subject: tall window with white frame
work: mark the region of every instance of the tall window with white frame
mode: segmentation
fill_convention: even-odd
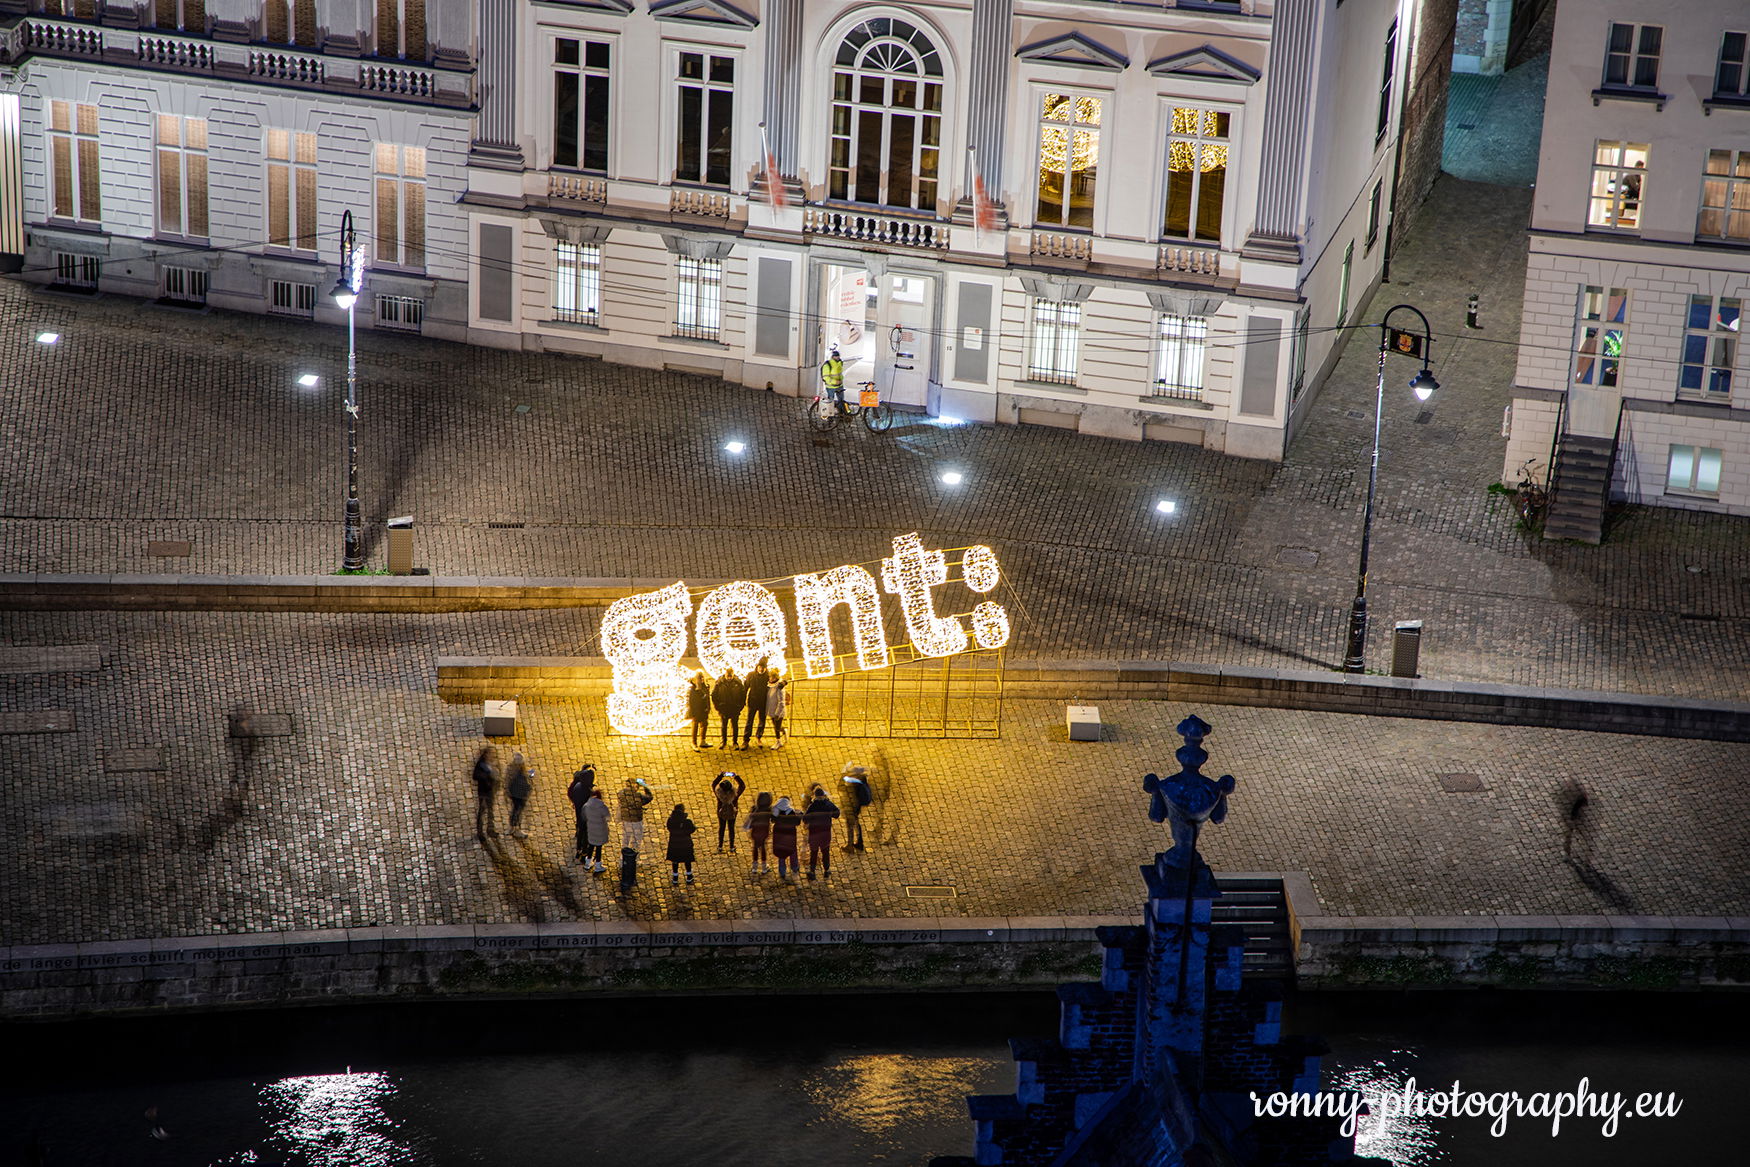
[[[1220,243],[1229,152],[1229,113],[1194,107],[1173,107],[1167,150],[1167,178],[1163,238]]]
[[[61,219],[95,223],[101,222],[101,180],[98,143],[99,110],[95,104],[80,104],[52,99],[47,137],[51,159],[53,190],[53,217]]]
[[[1663,29],[1659,26],[1612,22],[1609,27],[1603,74],[1603,87],[1657,91]]]
[[[1204,385],[1204,359],[1208,328],[1207,317],[1162,313],[1157,323],[1155,395],[1179,399],[1197,400],[1201,398]]]
[[[161,30],[178,30],[204,36],[207,32],[206,0],[153,0],[152,9],[153,26]]]
[[[719,259],[696,259],[682,256],[677,260],[677,298],[675,332],[677,336],[695,339],[718,340],[721,332],[721,293],[722,265]]]
[[[1713,98],[1717,101],[1750,103],[1750,33],[1739,31],[1728,31],[1723,34],[1717,65]]]
[[[554,132],[552,166],[604,173],[608,167],[610,119],[611,51],[608,42],[559,38],[554,41],[553,98]]]
[[[829,198],[930,212],[936,211],[940,163],[943,98],[943,68],[939,52],[925,34],[905,21],[883,17],[862,22],[848,33],[837,51],[833,75],[828,190]]]
[[[316,249],[317,136],[313,133],[301,133],[269,128],[265,135],[268,237],[269,245],[310,252]]]
[[[1737,342],[1742,313],[1742,302],[1739,298],[1692,295],[1686,325],[1678,388],[1679,397],[1729,404],[1737,355]]]
[[[378,143],[375,149],[375,254],[370,258],[373,264],[423,270],[425,265],[426,203],[426,153],[425,148]]]
[[[1079,362],[1081,304],[1075,302],[1044,299],[1034,300],[1032,308],[1028,368],[1028,380],[1053,384],[1075,385]]]
[[[560,241],[555,244],[553,295],[553,319],[563,322],[596,325],[600,319],[601,275],[601,246],[595,242],[575,243]]]
[[[1395,19],[1388,29],[1384,49],[1384,59],[1377,111],[1376,143],[1385,136],[1391,120],[1391,102],[1394,78],[1398,36],[1398,25]]]
[[[1598,140],[1595,145],[1587,222],[1589,228],[1632,231],[1639,229],[1650,148],[1644,143]]]
[[[733,57],[689,51],[678,54],[675,182],[726,187],[730,181],[735,62]]]
[[[1352,277],[1354,243],[1352,239],[1346,246],[1342,262],[1338,295],[1338,310],[1336,321],[1338,327],[1343,326],[1347,320]]]
[[[1697,233],[1698,238],[1736,243],[1750,243],[1750,150],[1710,150],[1705,165]]]
[[[1576,386],[1615,387],[1620,383],[1621,364],[1626,344],[1628,297],[1626,288],[1586,286],[1581,289],[1574,356],[1572,381]]]
[[[1700,447],[1683,444],[1672,444],[1669,449],[1666,493],[1715,496],[1719,493],[1724,452],[1717,448]]]
[[[1092,229],[1099,162],[1103,99],[1097,96],[1047,92],[1040,100],[1038,183],[1035,223],[1041,227]]]
[[[376,0],[376,55],[381,57],[420,61],[427,60],[426,0]]]
[[[188,238],[208,237],[208,185],[207,122],[203,119],[161,114],[156,117],[156,148],[158,199],[157,235]]]
[[[264,0],[264,35],[267,42],[275,44],[286,44],[308,47],[317,47],[316,31],[317,27],[316,0]]]

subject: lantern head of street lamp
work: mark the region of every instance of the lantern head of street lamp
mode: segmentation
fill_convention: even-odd
[[[338,307],[345,311],[353,308],[358,298],[358,293],[343,276],[336,284],[331,294]]]
[[[1409,387],[1414,393],[1418,400],[1426,402],[1440,386],[1428,368],[1424,367],[1409,383]]]

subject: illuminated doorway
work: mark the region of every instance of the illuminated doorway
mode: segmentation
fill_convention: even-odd
[[[876,274],[864,268],[829,264],[823,266],[819,322],[820,360],[836,344],[845,363],[845,382],[853,389],[862,382],[874,382],[886,402],[921,411],[927,406],[933,359],[932,328],[936,281],[928,276],[900,273]]]

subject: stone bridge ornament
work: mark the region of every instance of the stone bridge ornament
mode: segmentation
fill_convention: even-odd
[[[1169,822],[1173,846],[1161,855],[1161,864],[1172,868],[1195,869],[1199,859],[1196,847],[1199,830],[1203,822],[1220,823],[1226,818],[1228,796],[1235,788],[1235,780],[1230,774],[1214,780],[1202,774],[1200,769],[1210,757],[1200,744],[1213,728],[1194,714],[1177,725],[1176,731],[1186,742],[1174,753],[1182,768],[1180,772],[1164,779],[1151,772],[1144,777],[1143,789],[1152,795],[1148,816],[1153,822]]]

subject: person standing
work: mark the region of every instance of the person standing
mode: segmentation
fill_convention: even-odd
[[[740,798],[745,791],[745,782],[734,772],[724,771],[713,781],[713,794],[717,810],[718,826],[717,851],[722,853],[727,838],[729,850],[733,853],[735,849],[736,818]]]
[[[762,657],[748,676],[745,689],[746,719],[742,734],[742,749],[748,749],[757,739],[762,745],[767,717],[767,705],[770,675],[767,657]],[[756,715],[758,724],[756,737]]]
[[[772,852],[778,860],[780,878],[788,881],[799,868],[797,848],[797,830],[802,822],[802,814],[792,806],[788,796],[779,798],[772,810],[770,819]]]
[[[860,816],[862,809],[873,801],[867,778],[867,769],[861,765],[847,764],[842,771],[842,781],[847,788],[846,801],[844,812],[847,842],[843,849],[849,851],[864,849],[864,837],[860,822]]]
[[[722,749],[740,745],[740,731],[739,718],[745,704],[746,696],[745,685],[732,669],[726,668],[712,688],[711,701],[721,720],[720,731],[720,742]]]
[[[687,697],[688,718],[691,724],[693,749],[711,748],[708,738],[708,725],[711,706],[712,690],[710,680],[702,670],[695,672],[690,682]]]
[[[683,804],[677,804],[667,819],[668,842],[666,856],[671,863],[671,885],[678,885],[680,881],[679,873],[682,865],[686,867],[686,881],[689,885],[694,883],[693,865],[695,858],[693,835],[697,827],[687,815]]]
[[[498,780],[496,747],[486,746],[480,752],[474,765],[472,774],[476,792],[476,838],[483,843],[489,835],[495,837],[498,833],[494,824],[495,802]]]
[[[774,672],[769,682],[766,703],[767,716],[770,720],[774,734],[773,749],[781,748],[784,740],[784,724],[787,709],[789,678]]]
[[[584,814],[585,806],[595,788],[596,773],[591,763],[585,762],[581,768],[574,772],[573,780],[567,791],[567,796],[574,809],[576,847],[578,859],[582,862],[587,846],[587,824]]]
[[[817,785],[805,807],[804,815],[810,864],[808,878],[811,882],[816,879],[816,866],[817,860],[824,866],[824,878],[830,878],[830,860],[833,820],[839,818],[841,812],[823,787]]]
[[[744,826],[750,837],[752,848],[752,866],[750,874],[764,874],[769,871],[768,856],[768,839],[772,831],[773,811],[773,796],[768,792],[760,792]]]
[[[586,868],[598,874],[607,870],[601,859],[603,847],[608,843],[610,811],[604,799],[602,790],[598,787],[592,790],[583,812],[586,823],[586,849],[582,860]]]
[[[644,809],[653,799],[653,794],[643,780],[627,777],[618,796],[623,847],[640,849],[644,836]]]
[[[822,364],[820,373],[823,390],[835,402],[838,412],[842,414],[847,412],[844,397],[844,362],[838,348],[835,344],[830,350],[829,356]]]
[[[522,817],[533,788],[534,772],[520,752],[515,752],[507,769],[505,777],[505,789],[510,808],[509,833],[515,839],[526,839],[527,835],[521,828]]]

